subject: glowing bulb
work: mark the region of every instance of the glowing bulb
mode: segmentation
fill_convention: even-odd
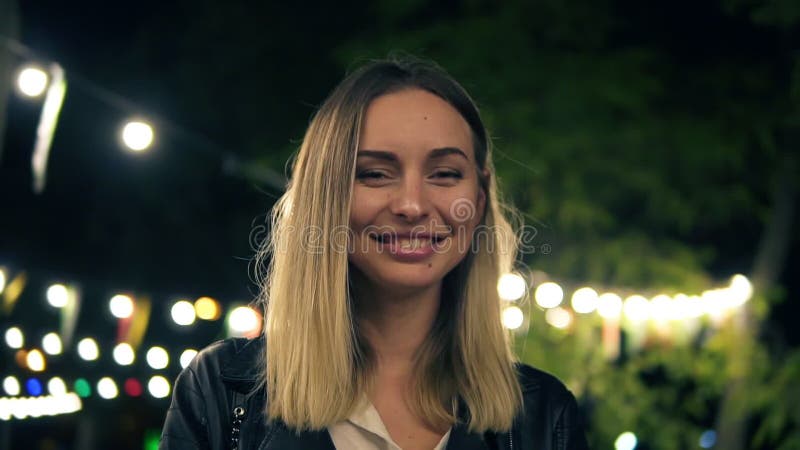
[[[648,300],[644,297],[640,295],[633,295],[625,299],[623,307],[623,311],[626,318],[630,321],[636,323],[646,321],[649,317],[649,311],[650,305]]]
[[[114,359],[118,364],[123,366],[130,365],[134,362],[135,358],[135,354],[130,344],[126,343],[120,343],[114,347],[112,354]]]
[[[252,333],[259,327],[259,317],[257,312],[251,308],[246,306],[241,306],[232,310],[228,321],[228,326],[232,335],[242,335]]]
[[[48,391],[50,395],[62,395],[67,393],[67,388],[65,383],[62,378],[57,377],[53,377],[55,378],[50,379],[47,385],[48,387]]]
[[[53,284],[47,289],[46,296],[48,303],[52,306],[56,308],[61,308],[65,307],[68,303],[69,297],[69,293],[67,287],[62,284]]]
[[[197,354],[197,350],[193,349],[187,349],[180,355],[180,359],[179,359],[181,367],[184,368],[188,366]]]
[[[156,346],[149,349],[146,354],[146,360],[149,366],[155,369],[162,369],[167,367],[169,362],[169,357],[167,351],[161,347]]]
[[[672,303],[672,299],[663,293],[652,298],[651,303],[651,317],[656,320],[661,321],[665,321],[670,320],[673,312]]]
[[[156,398],[163,398],[168,396],[170,391],[170,385],[168,380],[162,376],[157,375],[150,378],[148,385],[148,390],[151,395]]]
[[[501,299],[509,301],[517,300],[524,296],[527,286],[525,279],[517,273],[508,273],[503,275],[502,275],[498,281],[497,287],[498,293]]]
[[[31,371],[38,372],[42,372],[45,368],[45,360],[43,354],[39,350],[35,349],[27,353],[26,358],[26,363],[28,367]]]
[[[753,291],[753,286],[747,277],[738,273],[732,277],[728,290],[729,292],[729,302],[731,307],[737,307],[742,305],[752,297]]]
[[[191,325],[195,321],[196,315],[194,305],[186,300],[180,300],[173,305],[171,309],[171,317],[176,324],[183,326]]]
[[[6,376],[3,381],[3,388],[6,393],[10,396],[17,396],[20,394],[21,388],[19,381],[15,377],[11,376]]]
[[[122,139],[126,146],[130,149],[137,152],[147,149],[153,143],[154,133],[152,127],[147,123],[139,121],[129,121],[124,127],[122,133]]]
[[[598,293],[593,289],[588,287],[584,287],[574,291],[571,302],[573,310],[578,313],[585,314],[593,312],[597,308],[598,300]]]
[[[120,294],[113,296],[109,302],[109,308],[112,314],[116,317],[122,319],[130,317],[133,313],[134,307],[134,303],[130,296]]]
[[[213,299],[209,297],[202,297],[195,300],[194,306],[197,317],[203,320],[215,320],[219,318],[220,314],[220,309],[218,303]]]
[[[515,306],[510,306],[503,309],[502,314],[502,322],[505,328],[513,330],[519,328],[522,324],[524,320],[524,316],[522,310]]]
[[[20,71],[17,80],[17,84],[20,92],[29,97],[39,97],[45,90],[48,83],[48,74],[43,70],[36,67],[28,67]]]
[[[535,298],[538,305],[544,308],[552,308],[557,306],[562,302],[564,294],[562,288],[557,283],[551,282],[546,282],[538,286],[535,292]]]
[[[52,332],[45,335],[42,340],[42,346],[45,352],[51,355],[57,355],[61,353],[63,349],[61,340],[58,334]]]
[[[24,343],[24,337],[22,331],[17,327],[11,327],[6,330],[5,335],[5,340],[7,345],[11,348],[15,349],[19,349],[23,347]]]
[[[118,396],[118,388],[114,380],[109,377],[103,377],[98,381],[97,386],[97,391],[99,396],[105,399],[112,399]]]
[[[2,293],[4,291],[6,283],[6,276],[5,272],[1,269],[0,270],[0,293]]]
[[[604,293],[598,297],[597,313],[601,316],[608,319],[618,318],[620,316],[623,306],[621,298],[617,294],[611,293]]]
[[[572,317],[571,313],[567,310],[563,308],[559,307],[555,307],[547,310],[545,314],[545,319],[547,323],[556,328],[562,329],[566,328],[570,325],[572,321]]]
[[[97,343],[94,339],[90,338],[85,338],[78,342],[78,350],[79,356],[83,359],[87,361],[93,361],[99,358],[99,349]]]
[[[615,450],[634,450],[638,443],[636,436],[631,432],[624,432],[618,436],[618,437],[615,441]]]

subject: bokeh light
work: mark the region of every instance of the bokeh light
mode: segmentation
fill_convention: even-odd
[[[36,378],[30,378],[26,381],[25,386],[29,396],[33,396],[35,397],[41,395],[43,392],[43,387],[40,381]]]
[[[593,312],[597,308],[598,300],[598,294],[594,289],[587,287],[583,287],[574,292],[571,300],[572,308],[576,313],[587,314]]]
[[[503,309],[502,314],[502,322],[505,328],[512,330],[519,328],[522,324],[524,320],[524,316],[522,310],[515,306],[510,306]]]
[[[88,337],[80,340],[77,347],[78,353],[81,358],[87,361],[93,361],[98,359],[99,355],[99,348],[96,341],[92,338]]]
[[[571,313],[567,310],[561,307],[557,307],[549,309],[545,312],[545,319],[547,323],[556,328],[560,329],[564,329],[568,327],[572,322],[573,317]]]
[[[49,380],[47,385],[48,389],[48,393],[51,395],[61,395],[67,393],[67,388],[64,380],[59,377],[54,377]]]
[[[640,295],[632,295],[625,299],[623,306],[623,312],[626,318],[630,321],[636,323],[642,322],[648,320],[650,312],[650,303],[646,298]]]
[[[44,355],[37,348],[27,352],[26,359],[26,365],[31,371],[38,372],[44,371],[46,365]]]
[[[9,348],[15,349],[19,349],[23,347],[24,343],[24,336],[21,330],[17,327],[11,327],[6,330],[5,335],[5,341]]]
[[[599,315],[607,319],[611,319],[618,318],[621,313],[623,305],[622,300],[616,293],[604,293],[598,297],[597,311]]]
[[[125,366],[130,365],[134,362],[135,358],[135,354],[133,349],[130,344],[122,342],[124,343],[117,344],[112,351],[112,355],[117,364]]]
[[[182,352],[179,359],[182,368],[186,368],[191,362],[197,354],[197,350],[193,349],[187,349]]]
[[[217,301],[209,297],[200,297],[195,301],[194,306],[197,317],[203,320],[217,320],[221,314],[221,309]]]
[[[62,354],[63,348],[61,339],[58,334],[52,332],[45,335],[42,339],[42,348],[47,354],[54,355]]]
[[[6,376],[3,380],[3,388],[7,395],[12,396],[19,396],[21,389],[20,384],[17,378],[13,376]]]
[[[123,128],[122,135],[122,139],[125,145],[131,150],[137,152],[145,150],[151,146],[154,136],[153,128],[147,123],[140,121],[129,121]]]
[[[130,317],[132,315],[134,308],[134,303],[131,297],[127,295],[119,294],[112,297],[109,302],[109,308],[113,316],[122,319]]]
[[[46,296],[48,303],[52,306],[56,308],[61,308],[65,307],[68,303],[69,299],[69,290],[65,285],[61,284],[54,284],[49,286],[46,292]]]
[[[561,304],[564,294],[561,286],[553,282],[545,282],[537,287],[534,295],[537,304],[543,308],[553,308]]]
[[[170,385],[168,380],[162,376],[158,375],[150,378],[148,382],[148,390],[151,396],[158,398],[163,398],[168,396],[170,392]]]
[[[177,325],[186,326],[193,324],[195,322],[196,314],[194,305],[188,301],[184,300],[180,300],[173,304],[171,308],[171,315],[172,319]]]
[[[98,382],[96,388],[99,396],[105,399],[112,399],[118,396],[118,388],[116,384],[112,378],[108,377],[102,377]]]
[[[498,281],[497,288],[499,296],[501,299],[509,301],[514,301],[523,297],[527,288],[527,284],[524,278],[520,275],[516,273],[508,273],[501,276]]]
[[[228,319],[228,323],[229,335],[234,336],[244,336],[257,332],[260,326],[260,316],[255,310],[247,306],[239,306],[232,310]]]
[[[163,369],[167,367],[169,363],[169,356],[166,350],[163,347],[155,346],[149,349],[146,354],[146,360],[149,366],[154,369]]]
[[[74,383],[74,388],[75,392],[79,397],[86,398],[91,395],[91,386],[87,380],[83,378],[78,378]]]
[[[37,97],[42,95],[46,88],[48,83],[48,76],[46,72],[40,68],[34,66],[30,66],[22,69],[19,73],[17,79],[17,85],[20,92],[29,97]]]
[[[638,442],[637,438],[634,433],[630,432],[624,432],[618,436],[614,443],[615,447],[615,450],[633,450],[637,447]]]
[[[143,392],[143,388],[141,383],[137,379],[133,378],[129,378],[125,380],[124,387],[125,394],[131,397],[137,397],[141,396]]]

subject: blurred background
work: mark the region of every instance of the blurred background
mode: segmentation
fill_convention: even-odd
[[[174,377],[199,349],[219,338],[257,334],[261,318],[249,305],[257,291],[251,257],[267,231],[266,214],[284,187],[287,163],[316,107],[347,72],[366,60],[401,51],[436,60],[462,82],[478,103],[494,139],[497,173],[508,200],[522,211],[525,225],[518,270],[499,279],[505,325],[513,331],[519,359],[560,376],[577,396],[593,449],[800,449],[800,334],[798,320],[797,150],[800,139],[800,2],[747,0],[640,2],[623,0],[290,2],[141,1],[134,3],[0,0],[0,378],[0,449],[155,449]]]

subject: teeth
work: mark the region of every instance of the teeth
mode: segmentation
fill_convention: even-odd
[[[422,248],[424,246],[430,246],[430,240],[412,239],[399,239],[398,242],[401,248],[406,250]]]

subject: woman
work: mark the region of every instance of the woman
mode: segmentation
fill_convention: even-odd
[[[234,339],[215,343],[199,354],[177,379],[159,448],[262,449],[573,449],[587,446],[577,420],[575,398],[558,380],[529,366],[515,363],[501,320],[496,283],[501,274],[510,270],[516,253],[513,231],[501,211],[491,158],[490,143],[474,102],[457,82],[434,64],[407,59],[373,62],[352,73],[333,92],[312,119],[294,165],[288,190],[274,207],[272,235],[258,259],[271,258],[262,291],[266,314],[264,338],[253,340]]]

